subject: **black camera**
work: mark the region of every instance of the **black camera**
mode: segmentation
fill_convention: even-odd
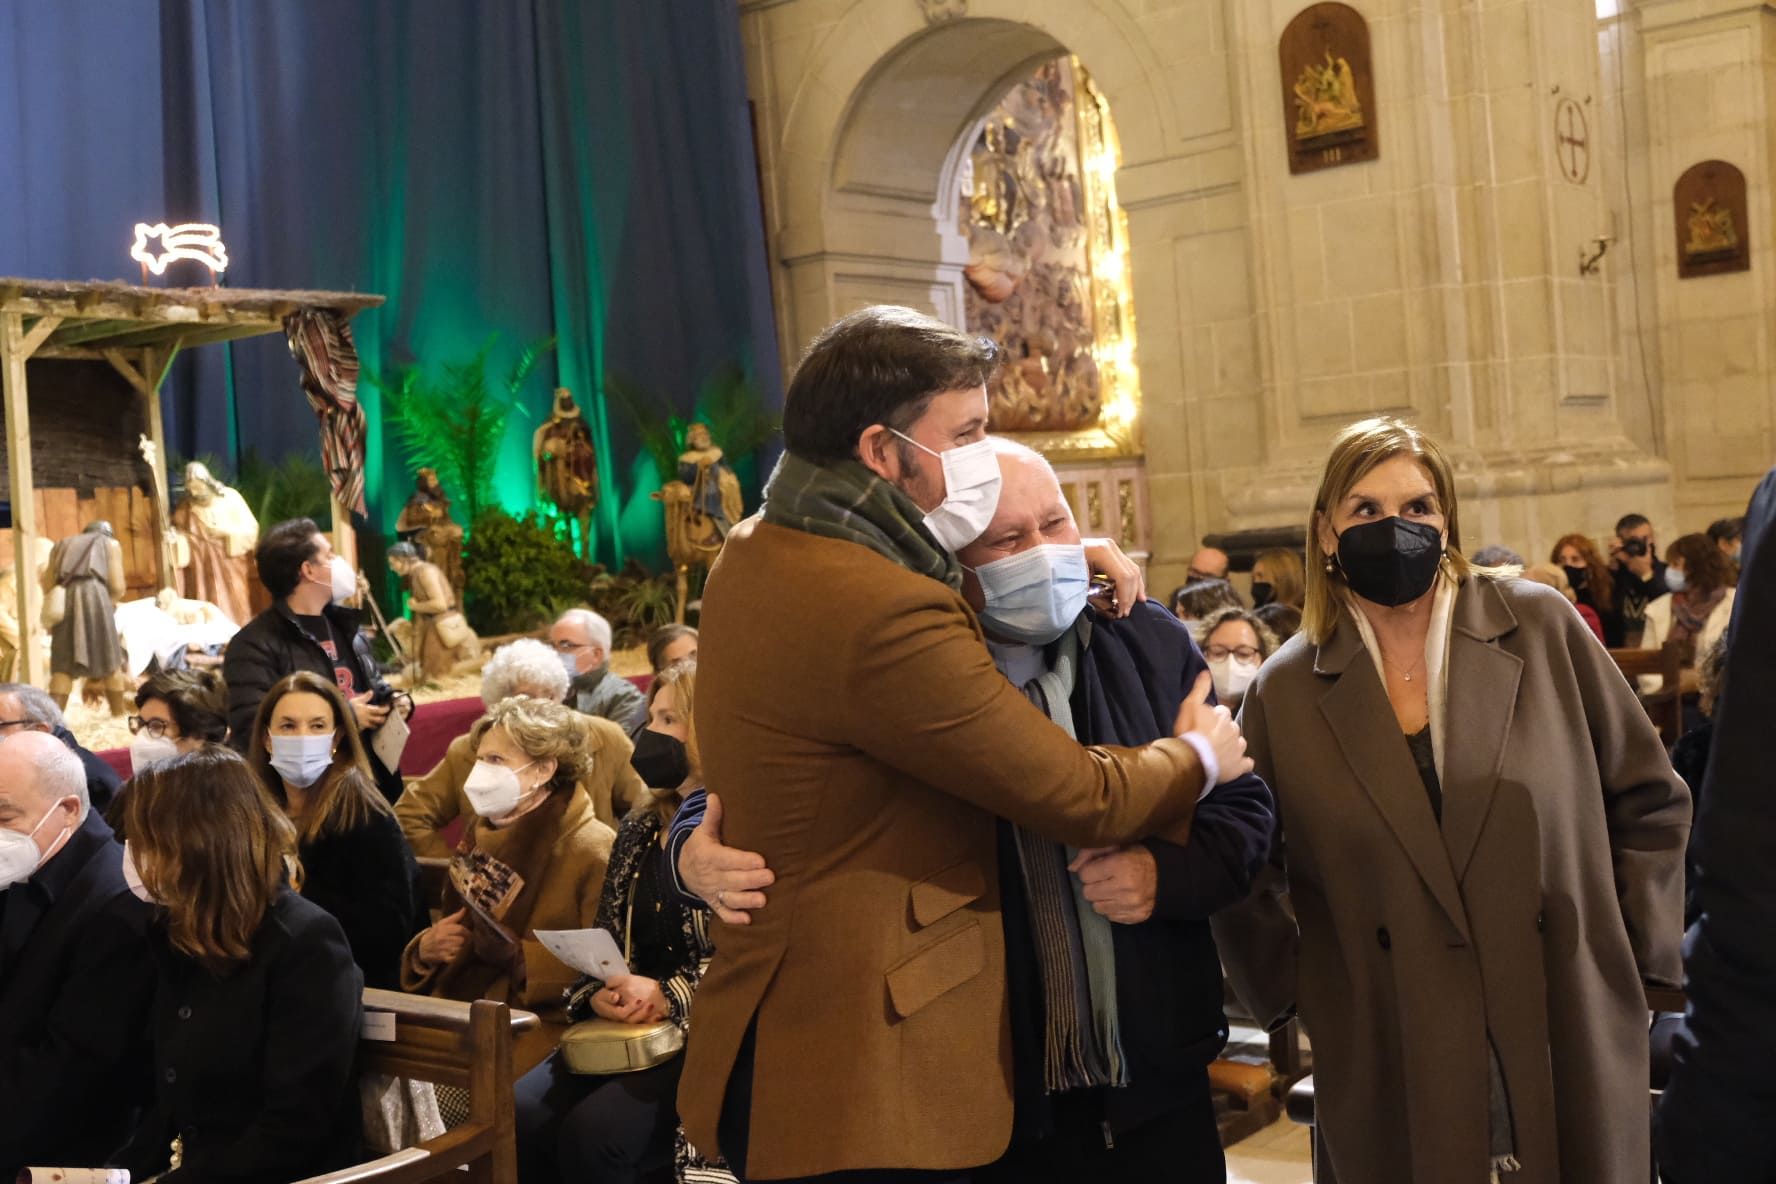
[[[1647,556],[1649,548],[1648,541],[1643,538],[1636,537],[1625,540],[1622,546],[1622,550],[1625,555],[1636,558]]]

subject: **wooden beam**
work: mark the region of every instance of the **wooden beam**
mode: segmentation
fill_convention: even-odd
[[[121,376],[138,392],[145,395],[151,394],[156,388],[150,386],[145,377],[118,349],[106,349],[102,351],[104,357]]]
[[[131,320],[109,318],[74,322],[61,329],[57,335],[55,345],[67,346],[109,337],[140,328],[139,323]]]
[[[14,573],[19,631],[18,682],[38,684],[42,673],[38,642],[39,622],[33,610],[31,591],[39,583],[34,558],[37,527],[33,490],[26,363],[29,353],[22,315],[16,312],[0,313],[0,383],[3,387],[7,454],[9,462],[9,491],[13,515]]]
[[[170,519],[170,495],[160,389],[179,347],[175,346],[162,349],[143,349],[141,359],[141,373],[146,379],[146,415],[153,455],[150,459],[154,477],[156,520],[160,538],[159,553],[159,587],[175,587],[176,583]]]
[[[29,359],[62,322],[62,318],[53,316],[39,318],[32,327],[23,334],[21,345],[23,358]]]

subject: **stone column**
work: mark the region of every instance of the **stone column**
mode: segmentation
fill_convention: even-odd
[[[1645,0],[1618,19],[1638,26],[1645,94],[1647,183],[1636,195],[1635,224],[1650,246],[1637,257],[1643,286],[1656,304],[1658,341],[1653,361],[1662,390],[1663,421],[1671,459],[1681,478],[1677,493],[1678,522],[1660,537],[1667,539],[1719,517],[1743,514],[1750,489],[1776,459],[1776,393],[1771,384],[1776,356],[1776,225],[1772,219],[1771,181],[1776,173],[1776,12],[1770,4],[1735,0]],[[1690,166],[1709,160],[1728,161],[1743,171],[1747,183],[1751,270],[1680,280],[1674,185]]]

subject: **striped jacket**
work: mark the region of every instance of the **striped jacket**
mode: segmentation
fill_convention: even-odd
[[[612,850],[608,869],[595,920],[596,927],[606,929],[620,949],[625,946],[632,897],[638,885],[645,857],[656,851],[664,823],[658,811],[643,803],[629,813],[619,828]],[[689,907],[669,894],[659,905],[678,914],[686,955],[677,966],[631,966],[631,972],[656,979],[669,1005],[671,1021],[688,1032],[692,996],[714,950],[709,934],[709,915],[705,910]],[[568,1019],[576,1021],[593,1017],[591,997],[605,985],[601,980],[585,975],[567,991]]]

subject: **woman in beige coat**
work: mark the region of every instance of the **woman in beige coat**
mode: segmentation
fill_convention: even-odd
[[[1310,521],[1308,594],[1302,632],[1264,666],[1245,700],[1241,720],[1258,772],[1275,790],[1281,819],[1274,884],[1217,922],[1218,939],[1240,993],[1262,1019],[1277,1023],[1296,1005],[1313,1043],[1321,1182],[1334,1177],[1363,1184],[1614,1184],[1647,1177],[1649,1158],[1647,1013],[1642,982],[1675,985],[1681,972],[1682,878],[1691,802],[1632,691],[1573,608],[1551,589],[1470,567],[1462,557],[1452,475],[1438,447],[1405,423],[1379,418],[1350,426],[1335,441]]]

